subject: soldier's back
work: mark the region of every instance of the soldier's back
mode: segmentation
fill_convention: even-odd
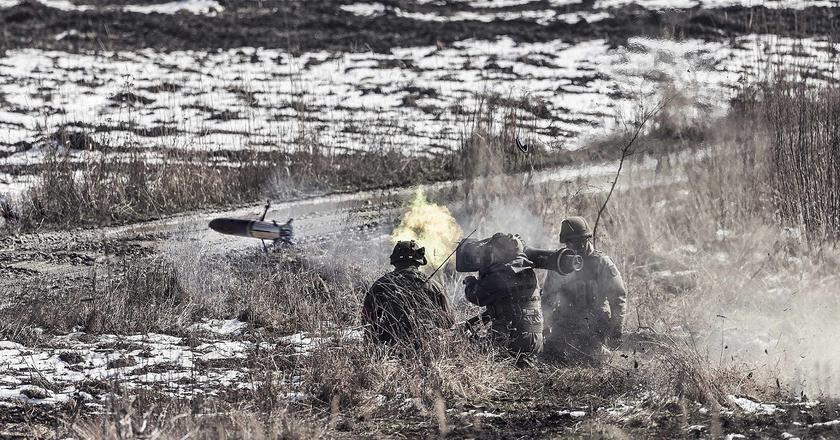
[[[373,283],[365,299],[365,308],[371,317],[370,323],[379,340],[384,341],[403,340],[413,335],[418,331],[431,325],[447,328],[451,325],[447,300],[440,289],[416,269],[410,268],[387,273]]]

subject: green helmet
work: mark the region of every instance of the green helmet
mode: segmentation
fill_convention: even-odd
[[[406,262],[413,263],[421,266],[427,264],[424,247],[420,247],[413,239],[409,241],[401,241],[397,242],[390,256],[390,263],[393,265]]]
[[[561,228],[559,236],[559,242],[564,243],[581,239],[593,237],[587,222],[583,217],[576,216],[564,219],[561,224]]]

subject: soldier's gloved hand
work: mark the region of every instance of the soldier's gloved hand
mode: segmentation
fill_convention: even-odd
[[[477,278],[474,276],[468,276],[463,280],[463,284],[468,287],[478,282]]]

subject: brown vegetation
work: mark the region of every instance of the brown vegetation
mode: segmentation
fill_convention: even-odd
[[[368,283],[384,268],[350,264],[343,260],[284,252],[268,256],[252,253],[200,258],[159,257],[109,266],[95,286],[57,295],[31,291],[37,302],[3,309],[4,335],[22,341],[37,334],[30,327],[60,333],[81,325],[87,332],[161,332],[190,335],[190,325],[200,319],[238,317],[252,324],[245,336],[267,348],[249,354],[246,364],[253,372],[254,389],[229,391],[192,403],[172,396],[114,388],[115,402],[101,414],[83,414],[64,419],[64,431],[83,438],[109,437],[142,438],[152,430],[168,439],[186,435],[308,438],[323,435],[336,437],[449,434],[455,436],[538,435],[582,432],[578,421],[556,415],[559,408],[584,408],[590,433],[619,438],[627,434],[680,436],[693,424],[704,423],[713,434],[739,423],[728,396],[741,395],[775,401],[830,388],[784,350],[826,347],[825,337],[803,342],[816,331],[832,335],[833,316],[840,311],[832,250],[826,248],[818,255],[776,221],[777,191],[761,182],[774,173],[795,173],[769,154],[789,144],[773,144],[764,124],[743,127],[750,114],[736,113],[710,127],[694,128],[692,136],[676,137],[659,124],[640,140],[603,217],[599,247],[616,258],[631,295],[627,343],[604,367],[542,365],[533,370],[518,370],[489,348],[455,333],[435,336],[418,350],[396,354],[357,339],[336,338],[335,334],[358,327],[359,300]],[[555,237],[563,216],[599,211],[607,188],[593,188],[588,182],[536,183],[520,175],[471,193],[478,201],[467,210],[473,219],[493,215],[493,201],[522,203],[551,238]],[[473,130],[463,146],[467,159],[479,154],[507,171],[512,135],[484,123],[484,136]],[[329,340],[303,356],[291,356],[277,344],[279,337],[302,330]],[[784,429],[797,429],[791,420],[776,421],[778,428],[756,428],[776,436]],[[457,276],[443,273],[449,292],[461,292]],[[508,414],[499,420],[474,416],[476,410]],[[617,417],[607,410],[629,403],[634,409]],[[497,169],[474,169],[474,179]],[[626,145],[620,132],[610,144]],[[296,392],[307,397],[304,402],[288,397]],[[817,357],[816,362],[830,364],[837,359]],[[300,376],[300,384],[293,387],[288,378]],[[676,153],[662,154],[664,142]],[[779,335],[775,344],[760,338]],[[460,308],[462,319],[472,310]]]

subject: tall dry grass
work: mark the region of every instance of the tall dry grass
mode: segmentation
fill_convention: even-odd
[[[744,105],[763,119],[769,130],[771,149],[770,169],[768,183],[773,191],[773,201],[781,221],[792,227],[803,226],[806,237],[815,248],[827,242],[835,242],[840,236],[840,89],[832,84],[815,87],[804,82],[781,78],[756,85]]]
[[[4,199],[0,212],[5,220],[7,230],[28,231],[37,229],[118,224],[140,221],[202,208],[229,206],[252,202],[267,196],[279,199],[288,199],[313,194],[402,186],[451,178],[446,168],[439,168],[433,158],[411,157],[394,150],[333,153],[244,151],[221,156],[210,152],[178,150],[158,154],[133,151],[127,153],[93,152],[72,153],[61,148],[50,148],[38,169],[34,185],[18,199]]]
[[[772,399],[801,394],[820,395],[835,387],[824,368],[837,362],[837,354],[825,348],[826,336],[840,331],[831,316],[840,312],[840,286],[832,272],[837,263],[835,210],[836,185],[831,184],[837,173],[835,132],[839,126],[834,109],[837,93],[833,87],[811,88],[767,81],[745,91],[728,116],[711,124],[704,134],[693,137],[681,154],[659,154],[662,133],[654,129],[644,137],[601,221],[599,247],[618,261],[631,296],[627,325],[657,340],[665,339],[667,343],[656,343],[658,354],[641,362],[640,369],[649,371],[656,388],[694,399],[714,401],[725,406],[725,395],[740,393]],[[558,233],[560,219],[569,215],[597,212],[605,198],[604,187],[587,191],[557,191],[552,204],[558,208],[542,220],[550,234]],[[649,369],[654,364],[668,369]]]
[[[698,127],[683,127],[678,136],[664,113],[658,115],[650,129],[639,139],[600,222],[598,246],[618,263],[631,296],[626,325],[633,338],[633,362],[619,361],[619,367],[662,396],[675,396],[726,407],[729,394],[744,394],[771,399],[826,392],[834,387],[824,368],[836,361],[836,353],[819,349],[826,343],[824,335],[838,332],[831,315],[839,312],[840,288],[831,272],[838,259],[833,244],[836,185],[829,184],[838,170],[834,156],[837,119],[833,112],[836,92],[832,87],[811,89],[765,83],[744,91],[728,115]],[[465,217],[471,221],[489,222],[555,246],[561,219],[573,215],[585,215],[592,224],[607,195],[611,178],[533,185],[521,178],[482,182],[481,202]],[[631,133],[618,133],[594,143],[617,161],[620,147]]]
[[[400,417],[435,427],[448,416],[436,408],[471,402],[493,401],[513,380],[514,366],[489,346],[473,343],[460,333],[434,332],[421,344],[398,348],[377,346],[361,338],[359,309],[368,282],[375,278],[376,268],[348,265],[330,258],[320,259],[287,250],[270,254],[254,251],[220,256],[192,249],[190,260],[175,254],[115,264],[92,285],[50,296],[48,292],[30,292],[33,301],[2,309],[3,336],[33,346],[49,339],[33,340],[29,336],[82,331],[91,334],[129,334],[154,332],[195,337],[194,324],[204,319],[237,317],[249,323],[249,331],[241,337],[260,346],[244,360],[231,362],[248,368],[250,387],[213,390],[218,394],[187,400],[174,396],[136,389],[116,383],[109,386],[112,402],[102,413],[64,419],[66,434],[84,438],[118,437],[123,438],[180,438],[186,435],[303,438],[344,431],[360,434],[384,429],[377,420]],[[281,338],[301,333],[318,341],[303,355],[290,355]],[[37,332],[24,332],[24,328],[39,328]]]

